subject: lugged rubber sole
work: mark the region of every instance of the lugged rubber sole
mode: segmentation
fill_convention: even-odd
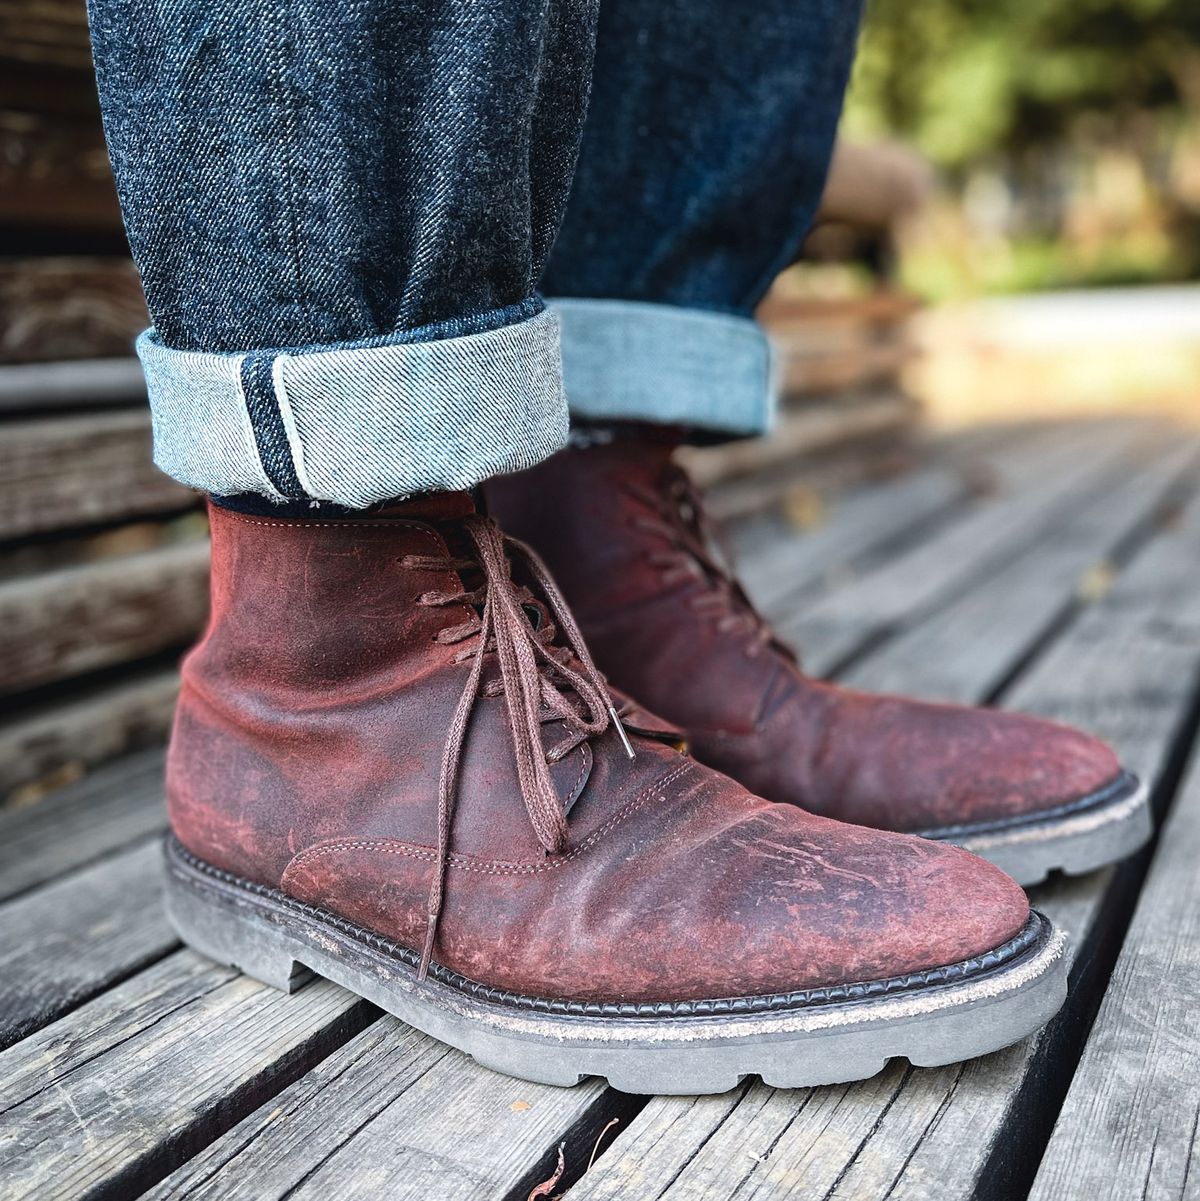
[[[1092,795],[1033,817],[921,832],[923,836],[963,847],[1001,868],[1022,886],[1028,887],[1043,882],[1051,871],[1059,870],[1069,875],[1082,875],[1122,859],[1138,851],[1149,839],[1153,831],[1148,786],[1131,773],[1126,773]]]
[[[316,972],[434,1037],[464,1051],[488,1068],[523,1079],[565,1087],[596,1075],[622,1091],[646,1094],[701,1094],[727,1091],[752,1074],[777,1087],[810,1086],[869,1078],[897,1056],[924,1067],[960,1061],[1010,1045],[1046,1023],[1066,999],[1064,937],[1035,911],[1023,931],[1003,946],[973,960],[895,979],[783,995],[640,1005],[587,1003],[514,996],[463,979],[435,964],[425,982],[417,984],[414,952],[277,891],[243,881],[201,862],[169,835],[166,844],[166,897],[169,916],[182,939],[201,953],[291,993]]]

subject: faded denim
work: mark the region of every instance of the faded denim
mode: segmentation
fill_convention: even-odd
[[[360,506],[387,497],[469,485],[528,465],[561,445],[567,425],[553,315],[545,315],[539,283],[562,297],[637,305],[573,307],[565,343],[581,415],[677,421],[736,436],[764,427],[767,411],[763,349],[746,317],[771,276],[793,253],[818,199],[853,38],[857,7],[823,0],[761,0],[749,14],[726,0],[605,0],[599,49],[595,45],[597,0],[367,0],[351,6],[292,0],[90,0],[89,11],[105,125],[125,221],[155,325],[140,342],[154,416],[157,462],[178,479],[211,492]],[[707,314],[726,314],[728,360],[679,335],[681,327],[700,335]],[[630,359],[610,378],[602,353],[623,321]],[[593,61],[595,102],[583,132]]]
[[[771,426],[775,394],[770,346],[761,328],[750,318],[668,305],[616,300],[561,299],[551,306],[561,320],[563,377],[573,419],[590,423],[650,421],[680,427],[702,441],[761,434]]]
[[[546,311],[531,319],[459,338],[284,352],[221,355],[165,348],[151,330],[137,342],[152,400],[156,464],[181,482],[224,496],[253,492],[277,502],[313,497],[354,509],[401,496],[474,487],[482,479],[532,466],[562,446],[569,430],[561,383],[557,315]],[[257,413],[259,383],[280,423],[280,445],[264,446],[264,431],[271,428],[271,414]],[[270,467],[283,463],[291,475],[281,479]]]
[[[564,314],[563,371],[573,416],[594,420],[613,418],[678,423],[705,438],[763,433],[772,414],[765,340],[749,319],[776,275],[796,257],[820,201],[856,40],[861,9],[857,0],[601,0],[590,108],[566,215],[543,279],[543,291]],[[728,314],[723,323],[706,315]],[[585,306],[579,300],[611,302]]]

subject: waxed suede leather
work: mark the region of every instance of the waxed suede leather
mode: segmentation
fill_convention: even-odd
[[[567,999],[644,1001],[751,995],[901,975],[983,954],[1019,932],[1029,913],[1023,892],[998,870],[963,851],[913,838],[848,826],[758,798],[673,748],[670,728],[643,712],[627,718],[637,758],[630,761],[611,727],[556,763],[552,773],[564,803],[571,799],[568,850],[547,855],[534,836],[520,796],[503,696],[480,696],[471,719],[460,773],[446,888],[433,958],[469,978],[518,992]],[[468,615],[466,605],[430,609],[418,602],[428,590],[462,590],[458,573],[401,570],[404,556],[443,553],[470,501],[460,496],[351,521],[269,519],[213,509],[213,610],[206,636],[188,658],[167,770],[171,824],[184,847],[210,864],[322,908],[419,949],[436,843],[437,782],[447,725],[470,668],[434,635]],[[562,732],[547,721],[546,746]]]
[[[571,604],[599,667],[613,682],[686,731],[694,756],[763,796],[846,821],[891,830],[915,832],[1037,814],[1094,793],[1121,775],[1119,761],[1103,742],[1066,726],[1025,715],[864,693],[808,678],[789,651],[774,641],[756,646],[743,630],[722,630],[718,618],[694,607],[713,587],[703,571],[664,571],[658,561],[672,542],[647,524],[646,493],[663,496],[677,477],[670,439],[622,440],[567,450],[529,471],[487,485],[487,507],[514,535],[532,544],[547,562]]]

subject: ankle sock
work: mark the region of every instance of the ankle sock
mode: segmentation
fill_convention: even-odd
[[[362,511],[351,509],[329,502],[309,500],[291,500],[276,502],[265,496],[255,493],[243,493],[231,495],[210,495],[209,499],[215,506],[245,515],[287,518],[324,517],[346,517]]]

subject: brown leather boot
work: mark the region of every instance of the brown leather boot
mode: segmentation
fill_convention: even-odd
[[[671,461],[671,440],[619,438],[609,443],[565,451],[530,471],[492,482],[485,490],[489,509],[511,533],[531,543],[548,563],[573,609],[599,666],[615,684],[685,730],[693,755],[763,796],[845,821],[956,843],[990,859],[1025,885],[1039,882],[1054,868],[1078,874],[1123,857],[1140,847],[1152,830],[1146,791],[1105,744],[1074,729],[1024,715],[861,693],[807,678],[712,552],[700,498],[684,472]]]
[[[677,732],[609,692],[551,581],[460,494],[353,520],[284,520],[213,510],[213,608],[210,628],[187,660],[169,762],[168,908],[189,944],[282,988],[295,988],[304,967],[332,979],[502,1072],[558,1084],[597,1074],[635,1092],[719,1092],[751,1072],[784,1086],[864,1078],[897,1054],[921,1064],[943,1063],[1008,1045],[1049,1018],[1065,993],[1060,939],[999,870],[956,848],[837,823],[761,799],[679,752]],[[516,554],[541,590],[542,600],[511,582],[509,554]]]

